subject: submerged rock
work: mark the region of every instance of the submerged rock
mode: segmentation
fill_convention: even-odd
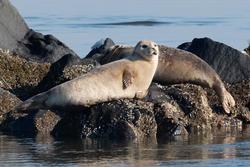
[[[218,73],[222,80],[228,83],[236,83],[245,80],[249,80],[250,78],[250,57],[231,47],[219,42],[213,41],[212,39],[206,38],[196,38],[190,43],[192,44],[183,44],[178,47],[179,48],[193,53],[197,55],[204,60]]]

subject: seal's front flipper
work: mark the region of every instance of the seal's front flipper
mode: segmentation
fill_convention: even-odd
[[[148,93],[148,90],[144,91],[140,91],[136,92],[135,97],[137,99],[141,99],[145,97]]]
[[[128,88],[132,83],[133,85],[134,79],[134,75],[131,71],[125,70],[123,73],[122,81],[123,83],[123,89],[124,89]]]

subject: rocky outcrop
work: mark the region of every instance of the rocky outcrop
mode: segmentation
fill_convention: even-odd
[[[197,55],[204,60],[219,74],[222,79],[223,80],[229,83],[234,83],[250,79],[250,57],[231,47],[219,42],[213,41],[212,39],[206,38],[195,38],[190,44],[186,43],[179,46],[178,48],[191,52]]]
[[[69,48],[67,46],[52,35],[44,35],[40,33],[36,32],[32,30],[29,30],[22,40],[19,41],[17,47],[12,51],[15,53],[21,56],[26,59],[35,61],[39,62],[43,62],[54,63],[65,55],[70,54],[75,57],[79,58],[77,54]]]
[[[243,81],[236,84],[233,84],[227,87],[229,88],[227,89],[231,90],[232,94],[235,99],[236,103],[237,101],[234,114],[235,116],[236,117],[243,121],[243,123],[250,123],[250,87],[250,82],[249,80],[247,81]]]
[[[236,101],[236,106],[232,111],[232,115],[225,115],[222,106],[214,92],[209,89],[204,89],[200,86],[189,84],[183,84],[164,86],[154,83],[150,87],[148,95],[143,99],[139,100],[131,99],[124,99],[103,103],[86,108],[55,111],[56,110],[39,110],[28,113],[19,113],[13,109],[20,101],[16,101],[5,110],[2,115],[0,125],[1,130],[10,132],[34,135],[40,134],[45,135],[53,135],[58,137],[71,136],[94,138],[107,138],[121,140],[129,140],[133,139],[142,140],[150,138],[150,140],[156,140],[168,138],[174,135],[187,135],[192,133],[211,132],[230,127],[242,127],[242,124],[248,124],[250,121],[250,95],[246,92],[250,92],[250,81],[243,81],[236,84],[225,85]],[[1,87],[7,89],[22,98],[41,92],[48,90],[52,87],[84,74],[99,65],[94,59],[81,59],[70,54],[64,56],[53,64],[36,63],[27,61],[17,56],[12,56],[8,51],[2,51],[0,55],[0,72],[2,71]],[[24,88],[29,85],[33,88],[31,92]],[[93,54],[102,54],[103,49]],[[8,104],[3,99],[0,102]],[[16,92],[16,86],[20,90]]]
[[[3,120],[3,115],[14,109],[17,105],[21,103],[21,99],[20,101],[16,96],[5,90],[1,88],[0,89],[0,125]]]
[[[2,130],[6,131],[19,132],[31,134],[52,134],[58,137],[72,136],[94,138],[108,138],[120,140],[130,140],[132,139],[143,140],[147,138],[156,139],[168,138],[175,135],[187,135],[193,133],[213,131],[216,129],[231,127],[242,127],[242,124],[250,121],[249,112],[249,105],[250,99],[246,94],[244,102],[237,101],[237,106],[231,116],[225,115],[223,113],[222,107],[216,103],[209,102],[217,97],[213,94],[207,93],[204,89],[199,86],[187,84],[183,84],[168,86],[162,86],[154,83],[150,88],[148,96],[144,100],[124,99],[103,103],[87,108],[81,110],[61,111],[38,110],[27,114],[21,114],[14,111],[5,114],[4,121],[1,126]],[[249,81],[241,84],[242,89],[249,92]],[[229,88],[233,95],[237,94],[238,86]]]
[[[14,110],[15,106],[19,104],[20,100],[6,91],[2,91],[0,98],[0,105],[7,104],[2,110],[0,122],[0,130],[15,134],[42,135],[52,135],[58,137],[67,137],[71,136],[82,138],[109,138],[113,140],[142,140],[147,139],[156,140],[168,138],[177,135],[181,135],[185,136],[193,133],[210,132],[229,127],[239,127],[250,122],[250,95],[246,92],[250,92],[250,81],[245,81],[236,84],[226,85],[228,90],[234,97],[236,101],[236,106],[232,111],[232,115],[225,115],[217,97],[211,89],[204,89],[200,86],[189,84],[183,84],[164,86],[154,83],[150,86],[148,96],[141,100],[131,99],[122,99],[99,104],[86,108],[76,110],[72,108],[58,111],[54,110],[37,110],[26,113],[20,113]],[[84,74],[99,65],[94,59],[81,59],[70,54],[64,56],[53,64],[45,63],[36,63],[25,60],[8,52],[2,50],[0,54],[0,67],[1,87],[12,92],[23,100],[37,93],[45,91],[52,87]]]
[[[0,48],[9,50],[17,54],[26,59],[35,61],[40,62],[45,62],[52,63],[58,60],[66,54],[70,54],[78,58],[78,55],[64,44],[52,35],[44,35],[40,33],[36,32],[29,28],[22,17],[18,12],[15,7],[14,8],[8,0],[0,0]]]
[[[50,66],[50,64],[46,63],[41,63],[31,62],[14,55],[10,52],[1,50],[0,53],[0,87],[10,91],[10,92],[14,94],[21,99],[25,99],[33,95],[32,91],[33,92],[35,88],[41,80],[45,77],[49,70]]]
[[[46,63],[37,63],[32,61],[28,61],[24,59],[14,55],[8,51],[0,50],[0,87],[10,91],[10,92],[14,94],[22,100],[24,100],[36,94],[47,90],[59,84],[67,81],[86,73],[92,69],[99,64],[95,61],[91,59],[81,59],[70,54],[64,56],[56,62],[52,64]]]
[[[25,34],[27,33],[29,29],[27,25],[22,17],[16,9],[15,7],[10,4],[9,0],[0,0],[0,44],[0,48],[6,49],[10,49],[10,50],[16,47],[18,41],[19,41],[24,38]]]
[[[96,60],[90,59],[81,59],[70,54],[64,56],[60,59],[51,65],[49,71],[42,81],[37,85],[35,93],[39,93],[45,91],[46,91],[51,88],[62,83],[70,80],[87,73],[88,72],[100,64],[95,61]]]

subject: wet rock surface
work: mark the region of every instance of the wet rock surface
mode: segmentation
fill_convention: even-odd
[[[230,83],[236,83],[245,80],[249,80],[250,78],[250,59],[249,55],[244,54],[237,50],[225,44],[218,42],[211,40],[213,39],[205,38],[196,38],[190,43],[184,43],[177,48],[182,49],[191,52],[195,54],[207,62],[220,76],[223,81]]]

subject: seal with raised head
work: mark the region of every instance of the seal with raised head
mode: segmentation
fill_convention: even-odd
[[[103,65],[95,69],[84,75],[59,85],[47,91],[30,98],[17,107],[17,110],[47,109],[63,109],[69,107],[85,107],[102,102],[125,98],[142,98],[147,95],[147,91],[151,83],[158,64],[159,49],[157,44],[151,41],[143,40],[136,45],[132,53],[123,59]]]
[[[214,89],[219,98],[226,113],[230,113],[231,107],[235,106],[235,102],[233,97],[231,95],[226,89],[222,81],[219,76],[212,67],[203,60],[197,56],[189,52],[182,50],[161,45],[159,45],[159,51],[160,49],[158,67],[153,80],[159,83],[164,84],[168,84],[191,83],[199,85],[203,87],[208,87]],[[118,60],[123,58],[130,54],[133,50],[132,46],[113,45],[105,51],[100,61],[101,64],[104,64]]]

